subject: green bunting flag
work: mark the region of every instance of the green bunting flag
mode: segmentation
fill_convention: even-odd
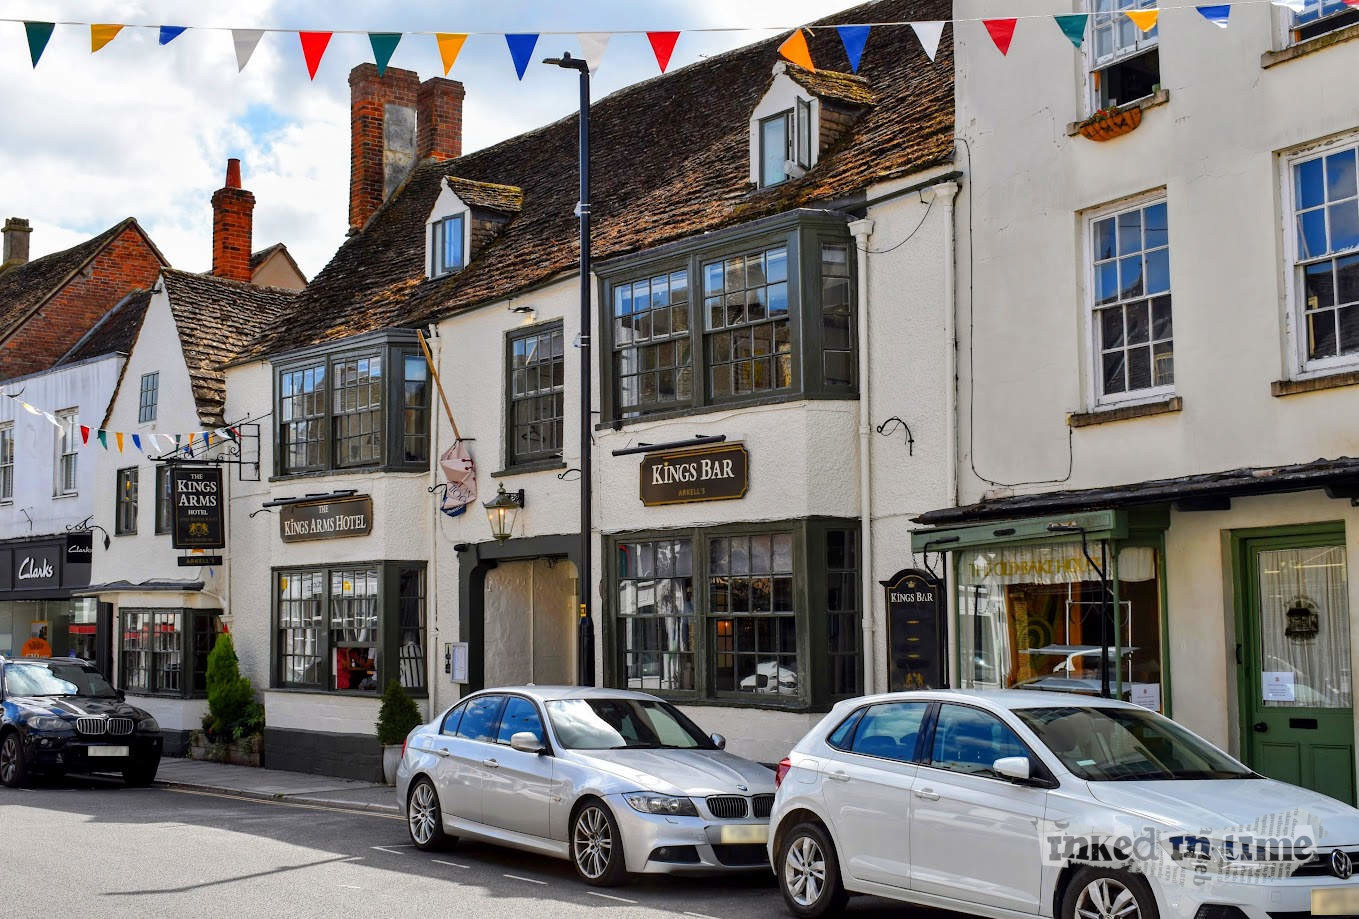
[[[107,432],[101,429],[96,432],[97,438],[101,446],[105,449],[107,449]]]
[[[1077,49],[1081,48],[1089,18],[1089,14],[1072,14],[1070,15],[1056,15],[1054,19],[1064,35],[1070,40]]]
[[[383,76],[394,53],[402,37],[401,33],[368,33],[373,52],[379,77]]]
[[[33,67],[36,67],[52,35],[54,28],[54,22],[31,22],[25,21],[24,26]]]

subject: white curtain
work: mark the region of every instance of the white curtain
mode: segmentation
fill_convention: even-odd
[[[1292,674],[1295,701],[1265,701],[1266,706],[1281,707],[1346,708],[1352,705],[1347,577],[1344,546],[1322,546],[1261,551],[1258,555],[1261,652],[1260,668],[1263,673]],[[1296,623],[1303,626],[1292,635],[1286,633],[1292,609]],[[1310,631],[1311,615],[1315,615],[1316,632]]]

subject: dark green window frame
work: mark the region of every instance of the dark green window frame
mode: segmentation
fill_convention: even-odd
[[[276,567],[271,570],[272,613],[271,618],[271,688],[338,695],[377,696],[390,679],[398,679],[411,695],[421,699],[428,695],[428,650],[431,639],[426,563],[422,561],[358,561],[341,563]],[[287,679],[284,656],[308,657],[297,653],[298,645],[285,646],[283,602],[303,602],[299,597],[284,598],[283,578],[296,579],[319,575],[319,593],[308,630],[314,632],[314,678],[309,680]],[[375,573],[377,625],[372,636],[335,639],[335,611],[352,620],[356,598],[343,591],[336,595],[333,589],[334,575]],[[374,650],[376,665],[372,688],[334,688],[336,652],[345,648]],[[289,623],[297,623],[305,608],[295,607],[286,611]],[[290,626],[290,631],[304,631]]]
[[[424,471],[429,468],[431,447],[430,379],[414,330],[389,330],[280,356],[274,360],[274,478],[360,471]],[[336,405],[343,368],[356,368],[364,360],[370,372],[375,360],[381,367],[381,384],[369,382],[361,386],[366,407],[356,402]],[[345,436],[361,435],[372,420],[375,448],[343,455],[340,446]],[[298,385],[314,386],[314,394],[297,395]],[[378,394],[379,405],[371,406],[372,394]],[[348,391],[360,384],[350,379]]]
[[[528,467],[559,465],[562,457],[564,437],[565,392],[564,379],[566,361],[562,319],[512,329],[505,334],[504,409],[504,463],[507,471]],[[533,339],[549,343],[548,354],[523,367],[516,365],[516,345]],[[530,447],[529,431],[538,428],[537,449]],[[529,379],[536,375],[536,385]]]
[[[600,264],[601,292],[601,425],[619,428],[631,421],[692,415],[735,407],[810,399],[857,399],[857,257],[846,219],[819,211],[797,210],[745,225]],[[703,266],[730,257],[764,251],[781,246],[787,250],[788,343],[791,350],[791,385],[783,388],[724,396],[713,391],[708,323],[705,316]],[[684,339],[691,362],[687,398],[681,386],[673,397],[657,403],[623,406],[620,394],[620,375],[615,356],[620,346],[615,313],[616,290],[639,281],[682,272],[687,279],[688,330]],[[827,245],[844,249],[846,263],[824,278],[822,248]],[[838,299],[823,315],[822,287]],[[843,332],[848,329],[848,356]]]
[[[857,565],[862,563],[859,551],[859,523],[856,519],[810,518],[796,520],[631,532],[609,535],[605,544],[608,587],[605,603],[605,685],[627,689],[627,622],[619,608],[620,584],[627,579],[619,553],[628,544],[689,541],[691,590],[686,598],[692,605],[692,648],[678,653],[687,657],[676,665],[691,670],[693,690],[677,690],[642,686],[643,690],[678,703],[749,707],[799,711],[824,711],[840,700],[862,694],[862,599]],[[792,602],[796,633],[796,658],[800,684],[795,694],[717,689],[718,656],[741,652],[740,648],[718,640],[717,621],[730,619],[725,610],[714,610],[710,592],[714,576],[710,549],[715,540],[746,536],[766,536],[776,534],[792,535]],[[832,545],[838,538],[839,545],[852,545],[852,558],[833,556]],[[662,575],[651,580],[684,581],[684,576]],[[672,593],[684,588],[666,585]],[[669,654],[648,649],[647,654]]]
[[[130,695],[181,698],[206,698],[207,658],[218,636],[224,632],[221,609],[124,607],[118,610],[118,687]]]
[[[116,473],[115,516],[115,536],[132,535],[137,534],[140,469],[139,465],[118,469]]]
[[[157,463],[155,471],[155,516],[154,531],[156,535],[170,534],[172,527],[172,507],[170,487],[170,463]]]

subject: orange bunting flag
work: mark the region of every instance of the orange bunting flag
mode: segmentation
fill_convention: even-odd
[[[91,52],[94,53],[99,51],[113,40],[124,27],[120,24],[91,24],[90,28],[91,38]]]
[[[809,48],[804,33],[802,29],[798,29],[791,34],[788,39],[784,41],[778,49],[780,54],[786,59],[810,71],[815,71]]]
[[[435,38],[443,65],[445,76],[449,73],[457,58],[468,36],[464,33],[436,33]]]
[[[983,24],[1001,54],[1006,55],[1010,46],[1018,19],[1013,18],[1003,19],[983,20]]]
[[[652,48],[659,66],[662,73],[666,71],[680,32],[676,31],[666,31],[664,32],[648,32],[647,36]]]
[[[1126,10],[1125,14],[1143,33],[1147,33],[1156,27],[1160,10],[1154,8],[1143,10]]]
[[[190,432],[187,436],[187,449],[191,454],[194,447],[195,440],[197,435],[196,432]]]
[[[121,453],[124,447],[124,436],[123,432],[115,432],[115,438],[118,451]]]
[[[309,32],[303,31],[298,33],[310,79],[314,80],[321,60],[331,39],[333,32]]]

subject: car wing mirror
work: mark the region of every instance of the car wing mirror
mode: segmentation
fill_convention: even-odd
[[[1028,757],[1024,756],[1002,757],[994,761],[992,768],[997,775],[1019,782],[1028,782],[1032,777],[1031,763]]]
[[[510,747],[516,751],[535,754],[541,754],[546,752],[546,748],[536,735],[531,732],[526,731],[514,733],[510,739]]]
[[[710,735],[710,740],[717,749],[724,750],[727,743],[725,736],[719,733],[714,733]]]

